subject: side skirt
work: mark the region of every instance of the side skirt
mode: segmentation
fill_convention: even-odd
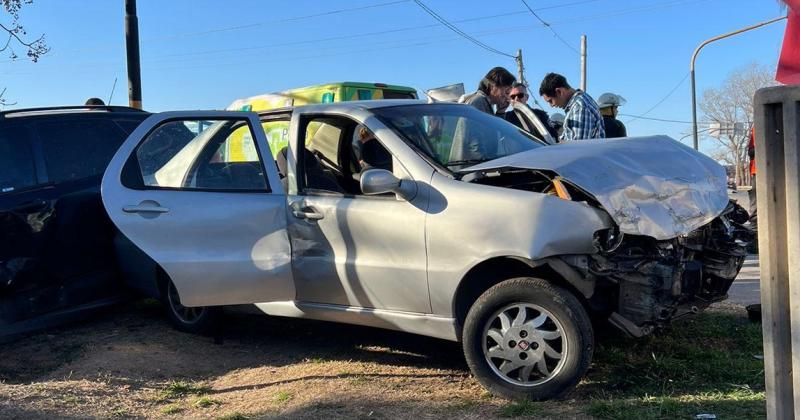
[[[367,326],[400,331],[458,342],[455,319],[428,314],[406,312],[347,306],[291,301],[273,302],[255,304],[261,311],[269,315],[311,319],[343,323]]]

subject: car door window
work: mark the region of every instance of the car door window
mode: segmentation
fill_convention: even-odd
[[[156,127],[140,144],[135,153],[142,180],[145,188],[223,191],[269,191],[261,159],[255,144],[252,128],[245,119],[230,119],[226,120],[187,120],[168,121]]]
[[[301,144],[305,144],[303,164],[301,168],[305,182],[305,188],[308,193],[325,192],[343,193],[349,196],[363,195],[360,186],[360,173],[368,169],[375,168],[393,171],[393,156],[367,127],[349,118],[325,116],[306,120],[303,132],[305,136]]]
[[[40,138],[49,180],[55,183],[77,180],[102,174],[118,148],[128,134],[112,121],[99,119],[84,119],[79,121],[75,120],[51,121],[38,124],[37,129]]]
[[[11,127],[9,128],[0,129],[0,171],[0,194],[11,192],[36,185],[37,181],[36,176],[34,158],[31,149],[31,137],[27,128],[23,127]]]

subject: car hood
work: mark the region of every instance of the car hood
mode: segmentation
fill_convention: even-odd
[[[708,157],[666,136],[600,140],[588,140],[543,147],[493,160],[462,169],[460,173],[508,169],[550,170],[590,194],[601,204],[624,233],[650,236],[659,240],[669,239],[686,234],[710,222],[724,210],[728,202],[726,183],[727,178],[724,168]]]

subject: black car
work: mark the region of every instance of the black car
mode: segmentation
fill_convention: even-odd
[[[110,106],[23,109],[0,112],[0,339],[30,330],[62,323],[117,301],[124,295],[112,244],[114,231],[101,202],[100,182],[108,163],[126,137],[150,114],[133,108]]]

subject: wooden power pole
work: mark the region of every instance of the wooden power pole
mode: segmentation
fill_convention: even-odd
[[[129,106],[142,110],[142,100],[140,62],[138,24],[136,8],[136,0],[125,0],[125,29],[127,60],[127,64],[129,91]]]

